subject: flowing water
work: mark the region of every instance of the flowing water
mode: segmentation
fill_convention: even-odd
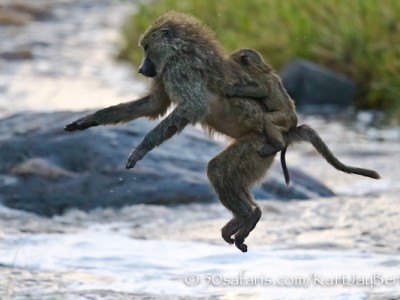
[[[400,225],[398,221],[400,216],[399,194],[400,190],[400,127],[377,128],[369,126],[378,115],[364,112],[352,117],[346,116],[334,117],[300,116],[300,122],[309,124],[317,130],[336,155],[345,162],[378,170],[383,178],[379,181],[343,174],[333,169],[306,144],[289,148],[287,159],[289,166],[297,167],[314,176],[331,188],[338,195],[332,198],[290,202],[260,201],[264,215],[248,240],[249,252],[244,254],[220,239],[219,230],[231,215],[219,204],[194,204],[171,207],[136,205],[117,210],[105,209],[89,212],[74,211],[50,219],[0,207],[0,299],[264,299],[400,299]],[[0,114],[4,116],[24,110],[76,110],[106,106],[133,99],[145,90],[145,83],[134,78],[131,68],[112,59],[119,41],[118,29],[124,18],[136,8],[131,2],[106,0],[89,1],[62,0],[58,1],[37,1],[52,4],[53,19],[42,22],[34,22],[24,27],[0,27],[0,51],[29,48],[35,59],[20,61],[0,61]]]

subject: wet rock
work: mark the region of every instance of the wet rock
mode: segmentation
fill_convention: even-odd
[[[86,211],[99,207],[121,207],[125,205],[141,203],[152,204],[167,204],[216,201],[217,199],[207,180],[206,173],[206,163],[224,147],[220,144],[211,140],[201,131],[195,128],[186,128],[182,133],[151,152],[131,170],[127,171],[124,166],[131,149],[140,142],[144,135],[156,125],[157,121],[138,120],[126,125],[99,127],[76,133],[66,133],[62,127],[86,113],[58,112],[56,113],[39,113],[17,114],[0,121],[0,200],[8,207],[26,210],[48,216],[60,214],[71,208],[78,208]],[[292,183],[291,188],[286,188],[279,164],[276,164],[260,187],[254,189],[255,196],[259,199],[305,199],[316,196],[333,196],[332,192],[316,180],[301,172],[291,169]]]
[[[0,57],[1,59],[10,60],[23,60],[32,59],[33,57],[33,55],[31,51],[29,50],[16,50],[12,51],[8,51],[0,52]]]
[[[23,13],[16,12],[10,11],[3,9],[0,8],[0,26],[21,26],[25,25],[33,20],[33,18],[27,14]]]
[[[10,14],[14,14],[25,15],[32,19],[41,20],[41,19],[45,19],[51,16],[50,8],[49,6],[44,4],[38,5],[33,4],[28,1],[12,1],[14,2],[4,3],[0,3],[0,10],[1,10]]]
[[[32,158],[24,161],[20,164],[16,165],[15,167],[11,169],[10,174],[18,176],[31,175],[35,175],[47,178],[56,178],[64,176],[71,177],[77,175],[74,173],[57,166],[53,164],[47,160],[40,158]]]
[[[287,64],[280,73],[283,83],[289,94],[295,101],[297,108],[301,111],[310,111],[327,112],[341,110],[352,105],[355,92],[355,85],[353,81],[344,75],[317,64],[303,60],[296,60]]]

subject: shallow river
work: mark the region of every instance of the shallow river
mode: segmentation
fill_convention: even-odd
[[[49,219],[0,207],[0,299],[261,299],[400,299],[400,293],[400,199],[400,129],[394,126],[377,129],[369,125],[377,115],[365,112],[338,117],[300,116],[300,123],[308,123],[318,131],[336,155],[345,162],[378,170],[383,178],[379,181],[343,174],[333,169],[306,144],[289,148],[287,159],[289,166],[297,167],[319,179],[338,195],[332,198],[290,202],[262,201],[263,218],[248,239],[249,252],[244,254],[220,240],[219,230],[231,215],[219,204],[198,204],[170,207],[136,205],[118,210],[103,209],[90,212],[70,211],[65,215]],[[34,22],[24,27],[1,27],[0,32],[0,51],[29,48],[35,59],[20,61],[0,61],[0,115],[4,116],[24,110],[78,110],[106,106],[133,99],[145,90],[145,82],[135,78],[132,68],[112,59],[119,41],[118,28],[126,15],[134,11],[134,6],[124,1],[100,0],[95,1],[62,0],[51,1],[53,18],[44,22]]]

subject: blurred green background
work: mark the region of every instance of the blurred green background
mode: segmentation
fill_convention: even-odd
[[[229,50],[245,47],[254,48],[262,53],[266,61],[278,70],[293,58],[305,58],[346,74],[355,80],[357,87],[356,108],[385,110],[390,118],[400,120],[400,0],[334,0],[326,1],[304,0],[201,0],[197,1],[185,0],[155,0],[141,2],[136,13],[128,19],[122,29],[124,38],[119,57],[132,62],[137,66],[141,61],[142,51],[137,47],[139,37],[159,15],[172,9],[192,14],[200,19],[215,31],[222,44]]]

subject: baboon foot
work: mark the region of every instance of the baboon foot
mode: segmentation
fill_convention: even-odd
[[[95,121],[85,120],[85,118],[82,118],[69,124],[64,127],[64,130],[70,132],[80,130],[84,130],[91,127],[100,125]]]
[[[221,235],[224,240],[229,244],[233,244],[235,241],[232,237],[241,227],[243,225],[243,221],[241,221],[235,217],[229,221],[221,230]]]
[[[275,147],[272,145],[268,144],[264,146],[258,151],[259,156],[264,158],[277,153],[280,150]]]
[[[222,231],[222,237],[228,244],[232,244],[236,241],[231,237],[233,235],[224,234]]]
[[[248,245],[244,244],[244,239],[242,239],[240,240],[235,238],[235,245],[238,249],[244,253],[248,252],[247,251],[247,246]]]
[[[262,213],[260,209],[260,208],[257,207],[249,217],[248,217],[243,225],[235,235],[235,245],[243,252],[247,252],[247,245],[244,244],[245,238],[247,238],[250,233],[256,226],[260,218]]]

